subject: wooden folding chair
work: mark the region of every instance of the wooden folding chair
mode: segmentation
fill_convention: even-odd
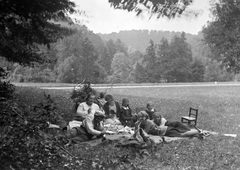
[[[182,116],[181,119],[182,124],[183,123],[187,123],[188,125],[192,125],[192,121],[193,122],[195,127],[197,125],[198,113],[198,109],[193,109],[195,108],[190,107],[189,111],[189,115],[187,116]]]

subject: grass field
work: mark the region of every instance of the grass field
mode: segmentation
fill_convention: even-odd
[[[219,135],[217,136],[210,136],[203,140],[196,140],[178,141],[162,145],[147,158],[131,160],[141,169],[227,169],[240,169],[240,143],[239,139],[240,133],[240,86],[232,86],[178,86],[151,88],[110,89],[106,92],[112,94],[117,101],[121,102],[122,99],[126,97],[130,99],[130,104],[132,109],[139,108],[144,108],[148,101],[153,101],[157,110],[162,112],[162,115],[166,118],[173,121],[179,121],[182,115],[186,115],[190,107],[198,108],[199,112],[198,127],[207,130],[218,132],[221,134],[225,133],[230,134],[237,134],[236,138]],[[18,87],[16,93],[23,103],[28,103],[32,105],[40,101],[43,97],[43,91],[51,95],[59,105],[61,111],[69,115],[65,118],[69,120],[75,115],[72,110],[73,104],[69,98],[71,90],[41,90],[37,88],[23,87]],[[92,148],[89,150],[80,147],[77,149],[81,149],[81,155],[75,148],[71,151],[78,155],[94,159],[99,148]],[[111,155],[110,150],[119,154],[129,152],[123,148],[114,148],[110,145],[101,150],[101,155]],[[104,89],[99,89],[99,91],[104,91]]]
[[[189,107],[199,108],[199,119],[198,126],[205,129],[216,131],[223,133],[235,133],[239,135],[240,123],[240,86],[223,86],[219,87],[215,86],[216,87],[171,87],[139,89],[114,89],[110,92],[120,99],[124,97],[128,97],[132,104],[133,108],[138,107],[144,107],[149,100],[154,101],[157,110],[161,110],[163,116],[171,120],[180,120],[180,117],[187,114]]]

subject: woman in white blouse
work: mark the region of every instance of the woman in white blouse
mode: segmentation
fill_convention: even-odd
[[[95,99],[95,95],[93,94],[89,94],[87,97],[86,102],[84,102],[80,103],[77,109],[77,111],[75,120],[82,121],[89,115],[92,114],[93,116],[96,111],[101,111],[99,106],[95,103],[94,104]]]

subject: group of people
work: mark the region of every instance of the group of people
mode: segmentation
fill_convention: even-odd
[[[113,96],[109,94],[105,95],[101,92],[99,99],[93,94],[89,94],[87,97],[86,102],[80,103],[77,109],[76,114],[75,120],[82,121],[82,125],[79,127],[75,127],[69,130],[68,131],[67,135],[71,140],[71,142],[77,143],[86,141],[91,140],[93,136],[102,137],[106,132],[103,125],[105,124],[120,125],[138,128],[139,127],[143,129],[147,133],[153,135],[167,136],[174,137],[181,137],[190,136],[196,134],[197,132],[192,130],[188,127],[180,122],[171,122],[162,117],[160,112],[156,111],[153,102],[148,102],[145,110],[133,114],[129,104],[129,99],[124,98],[121,105],[116,101],[114,100]]]
[[[136,120],[135,116],[132,115],[132,111],[129,105],[129,101],[126,97],[122,100],[122,104],[121,107],[118,102],[114,100],[113,96],[109,94],[105,95],[103,100],[102,94],[100,94],[101,98],[96,99],[95,95],[91,94],[90,93],[87,97],[86,102],[80,103],[77,109],[76,114],[75,120],[82,121],[87,117],[90,115],[95,115],[93,114],[97,112],[100,113],[100,112],[104,114],[105,118],[105,124],[110,124],[128,126],[132,126],[134,122],[134,120]]]

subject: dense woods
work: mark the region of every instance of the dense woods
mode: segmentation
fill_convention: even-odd
[[[9,72],[11,76],[8,78],[13,82],[48,82],[77,83],[87,80],[93,83],[131,83],[190,82],[213,81],[230,81],[239,79],[234,73],[238,73],[237,58],[237,41],[231,45],[234,47],[229,47],[227,42],[220,39],[215,38],[216,36],[225,38],[219,34],[215,34],[214,30],[220,22],[224,22],[220,17],[220,8],[226,8],[223,6],[218,6],[215,11],[215,16],[219,19],[209,25],[196,35],[187,34],[183,32],[156,31],[140,30],[120,31],[119,33],[103,34],[95,34],[85,26],[75,25],[66,14],[76,12],[74,3],[67,1],[63,1],[54,10],[45,15],[44,11],[50,10],[52,3],[32,4],[33,8],[26,7],[22,9],[18,9],[18,14],[13,10],[9,10],[3,9],[2,31],[1,35],[3,39],[0,49],[1,63],[0,67]],[[141,3],[155,15],[161,14],[161,17],[170,17],[174,18],[172,6],[165,4],[163,8],[160,0],[156,5],[155,1],[145,1]],[[127,1],[123,4],[118,1],[109,1],[114,8],[132,11],[135,7]],[[229,41],[236,39],[230,34],[225,34]],[[192,3],[189,1],[184,1],[183,5],[187,6]],[[230,3],[222,2],[225,6],[234,7]],[[9,1],[9,3],[2,3],[3,7],[15,2]],[[223,34],[224,32],[224,27],[218,27]],[[166,13],[167,8],[171,11],[171,15]],[[66,23],[72,24],[66,27]],[[228,53],[221,49],[227,49]],[[173,3],[179,7],[175,1]],[[233,73],[226,72],[231,70]],[[238,7],[232,10],[238,10]],[[136,8],[140,9],[137,4]],[[180,11],[176,11],[180,15]],[[228,15],[232,14],[224,12]],[[235,29],[234,25],[231,29]],[[235,55],[228,56],[233,53]]]
[[[140,30],[122,31],[118,33],[106,34],[95,34],[86,27],[74,25],[74,33],[59,40],[55,43],[50,44],[51,48],[47,48],[39,45],[38,47],[44,51],[46,51],[45,56],[47,60],[42,64],[35,63],[33,67],[24,67],[16,63],[12,63],[5,61],[2,57],[2,65],[8,68],[12,74],[11,80],[17,82],[50,82],[73,83],[78,83],[84,80],[88,80],[94,83],[149,83],[176,82],[231,81],[238,78],[232,73],[228,73],[214,57],[208,46],[204,44],[202,32],[197,35],[187,34],[183,32],[155,31]]]

